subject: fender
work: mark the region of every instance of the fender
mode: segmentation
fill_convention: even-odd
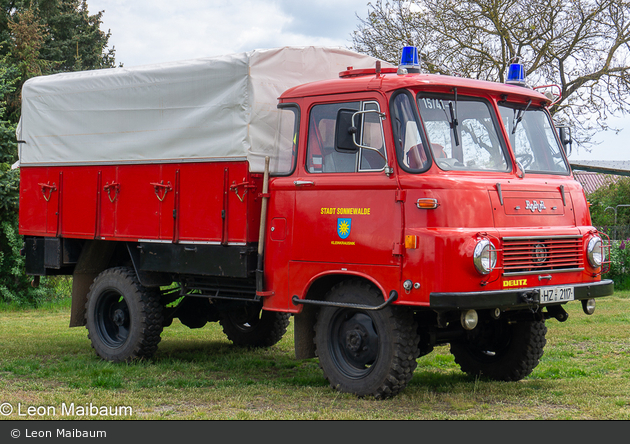
[[[312,297],[311,290],[312,292],[314,286],[322,279],[331,278],[332,285],[327,285],[326,291],[337,283],[343,280],[354,277],[362,279],[367,281],[376,287],[381,292],[382,296],[390,293],[372,276],[364,272],[345,270],[326,270],[328,271],[321,272],[311,277],[305,285],[301,293],[293,296],[293,301],[296,297],[299,299],[323,299],[323,294],[321,298]],[[322,289],[317,289],[319,293]]]
[[[358,278],[369,282],[380,290],[383,295],[387,294],[384,288],[371,276],[365,273],[352,271],[330,270],[318,274],[312,277],[306,284],[301,294],[303,296],[297,304],[295,300],[298,296],[294,295],[293,304],[298,306],[299,312],[294,315],[294,347],[296,359],[306,359],[316,357],[314,342],[314,325],[316,321],[316,315],[319,308],[317,305],[323,305],[322,303],[324,296],[330,288],[345,279]],[[309,300],[314,303],[304,305],[304,300]],[[390,297],[386,303],[386,305],[389,301],[394,302],[396,298]]]
[[[90,289],[91,284],[98,275],[107,268],[114,254],[117,243],[109,241],[92,240],[85,243],[73,272],[72,289],[72,297],[70,327],[80,327],[85,325],[85,308],[87,300],[87,295]]]

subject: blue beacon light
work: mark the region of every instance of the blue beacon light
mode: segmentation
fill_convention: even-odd
[[[406,69],[407,73],[420,73],[420,67],[417,47],[411,46],[405,46],[403,49],[399,65],[399,69]]]
[[[525,79],[524,66],[520,63],[517,57],[509,66],[508,71],[507,78],[505,82],[507,84],[511,84],[521,86],[526,86]]]

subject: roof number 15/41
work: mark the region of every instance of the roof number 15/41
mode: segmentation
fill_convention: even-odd
[[[421,98],[420,102],[425,109],[439,109],[443,110],[445,109],[443,101],[439,99],[425,98]]]

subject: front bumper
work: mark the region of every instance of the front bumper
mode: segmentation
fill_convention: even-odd
[[[473,309],[478,310],[498,308],[502,310],[525,309],[540,305],[540,288],[524,288],[516,289],[481,292],[430,293],[430,308],[436,311],[464,310]],[[575,301],[608,296],[613,294],[614,289],[613,280],[604,280],[585,284],[574,284]],[[555,303],[542,305],[559,305]]]

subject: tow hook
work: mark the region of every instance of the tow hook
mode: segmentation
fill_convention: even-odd
[[[540,294],[539,290],[535,290],[531,291],[527,291],[519,294],[520,299],[526,304],[530,305],[530,309],[534,314],[539,313],[540,315]]]
[[[528,304],[532,304],[537,305],[539,304],[539,294],[538,290],[534,290],[536,291],[523,292],[519,294],[520,299],[524,302]]]
[[[547,310],[550,316],[553,317],[560,322],[564,322],[568,319],[569,315],[568,314],[564,309],[563,307],[558,305],[559,306],[551,306],[547,308]]]

